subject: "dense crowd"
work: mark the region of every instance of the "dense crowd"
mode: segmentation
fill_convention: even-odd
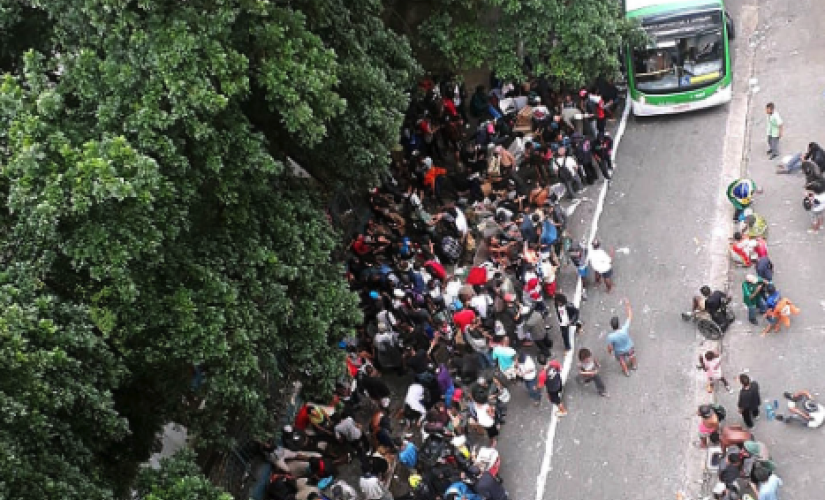
[[[592,285],[612,290],[612,255],[597,242],[589,246],[571,241],[566,230],[567,220],[584,188],[612,174],[612,139],[605,126],[621,105],[616,87],[608,82],[569,93],[554,93],[543,79],[519,86],[493,80],[490,93],[480,85],[470,97],[455,77],[438,81],[428,78],[421,82],[412,101],[388,175],[368,195],[370,219],[351,242],[346,274],[352,288],[360,297],[365,320],[356,337],[343,340],[340,347],[347,351],[348,378],[339,383],[333,405],[305,404],[278,444],[264,444],[274,468],[267,495],[275,500],[303,500],[322,495],[335,500],[392,498],[391,490],[416,499],[470,499],[505,500],[508,496],[497,476],[499,459],[495,448],[513,390],[521,384],[535,406],[541,406],[542,389],[560,417],[568,414],[562,399],[562,367],[553,352],[555,328],[566,352],[580,324],[578,310],[556,283],[564,264]],[[615,317],[609,345],[627,376],[637,366],[628,330],[632,311],[626,303],[628,318],[622,326]],[[595,353],[583,348],[578,353],[578,381],[594,385],[600,395],[608,396]],[[357,489],[343,478],[358,460]],[[393,476],[405,478],[403,486],[392,482]]]

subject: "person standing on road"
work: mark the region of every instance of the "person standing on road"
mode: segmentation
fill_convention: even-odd
[[[517,366],[518,374],[523,380],[529,396],[535,406],[540,406],[541,396],[540,392],[537,388],[538,378],[538,370],[533,357],[523,352],[519,356]]]
[[[707,350],[704,354],[699,356],[700,367],[705,373],[707,381],[707,393],[713,393],[715,382],[720,381],[729,393],[733,392],[728,382],[723,374],[721,364],[721,357],[715,352],[711,350]]]
[[[764,314],[767,310],[764,297],[764,281],[755,275],[748,274],[742,284],[743,301],[748,309],[748,320],[754,325],[758,325],[757,316],[757,310],[760,314]]]
[[[615,316],[611,318],[611,326],[614,330],[607,335],[608,349],[608,353],[613,354],[619,363],[625,376],[630,377],[629,369],[637,370],[637,362],[635,354],[634,344],[629,334],[629,329],[633,315],[631,306],[628,299],[624,299],[627,317],[623,325],[620,328],[619,318]]]
[[[775,109],[775,104],[771,102],[766,105],[767,122],[767,133],[768,149],[767,154],[771,160],[775,159],[779,154],[779,139],[783,136],[784,128],[784,123],[778,112]]]
[[[561,399],[562,395],[563,384],[561,372],[561,364],[556,360],[551,360],[539,375],[539,379],[538,388],[545,387],[548,395],[550,402],[557,407],[556,415],[563,418],[568,413]]]
[[[751,429],[754,425],[754,419],[758,418],[761,401],[758,382],[754,381],[746,374],[740,374],[739,379],[741,387],[738,399],[738,408],[743,417],[745,425]]]
[[[603,279],[605,284],[607,293],[611,292],[613,287],[612,272],[613,274],[612,264],[613,256],[601,248],[601,243],[597,240],[592,241],[592,249],[588,255],[589,262],[594,271],[595,277],[595,283],[597,287]]]
[[[556,308],[556,312],[562,338],[564,345],[565,352],[572,350],[571,338],[575,328],[578,326],[579,312],[578,308],[567,300],[566,296],[559,293],[554,298]]]
[[[576,380],[583,384],[587,384],[592,381],[595,385],[600,396],[604,397],[608,397],[605,385],[599,374],[600,365],[597,359],[588,348],[581,348],[578,353],[578,366],[579,372]]]

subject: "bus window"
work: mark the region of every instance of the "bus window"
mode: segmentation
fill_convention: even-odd
[[[721,31],[715,31],[685,36],[677,39],[661,41],[656,47],[635,51],[633,60],[636,79],[636,86],[639,90],[656,93],[686,90],[711,83],[721,78],[724,74],[724,44]]]

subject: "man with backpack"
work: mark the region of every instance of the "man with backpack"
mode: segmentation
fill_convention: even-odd
[[[589,185],[594,184],[598,179],[598,175],[594,163],[593,149],[591,139],[586,136],[574,136],[575,152],[576,158],[584,173],[584,181]]]

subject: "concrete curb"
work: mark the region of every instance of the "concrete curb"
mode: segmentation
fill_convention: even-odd
[[[725,187],[737,178],[746,177],[748,170],[748,148],[750,140],[751,106],[753,95],[749,83],[754,73],[755,51],[748,46],[747,42],[758,26],[759,7],[756,0],[749,0],[742,8],[738,32],[740,39],[747,41],[739,46],[741,52],[733,62],[736,88],[729,109],[721,173],[721,185]],[[733,225],[725,192],[720,190],[718,197],[711,241],[708,248],[711,255],[711,266],[706,281],[713,288],[726,290],[730,293],[737,293],[736,287],[731,287],[731,263],[728,253],[728,241],[733,231]],[[714,471],[708,469],[709,452],[693,445],[694,437],[690,435],[687,456],[687,472],[680,498],[702,498],[708,495],[716,481]],[[716,393],[708,394],[703,388],[704,382],[697,378],[693,388],[697,405],[717,402]],[[703,340],[699,345],[696,354],[697,358],[709,349],[724,355],[724,340],[715,341]]]

